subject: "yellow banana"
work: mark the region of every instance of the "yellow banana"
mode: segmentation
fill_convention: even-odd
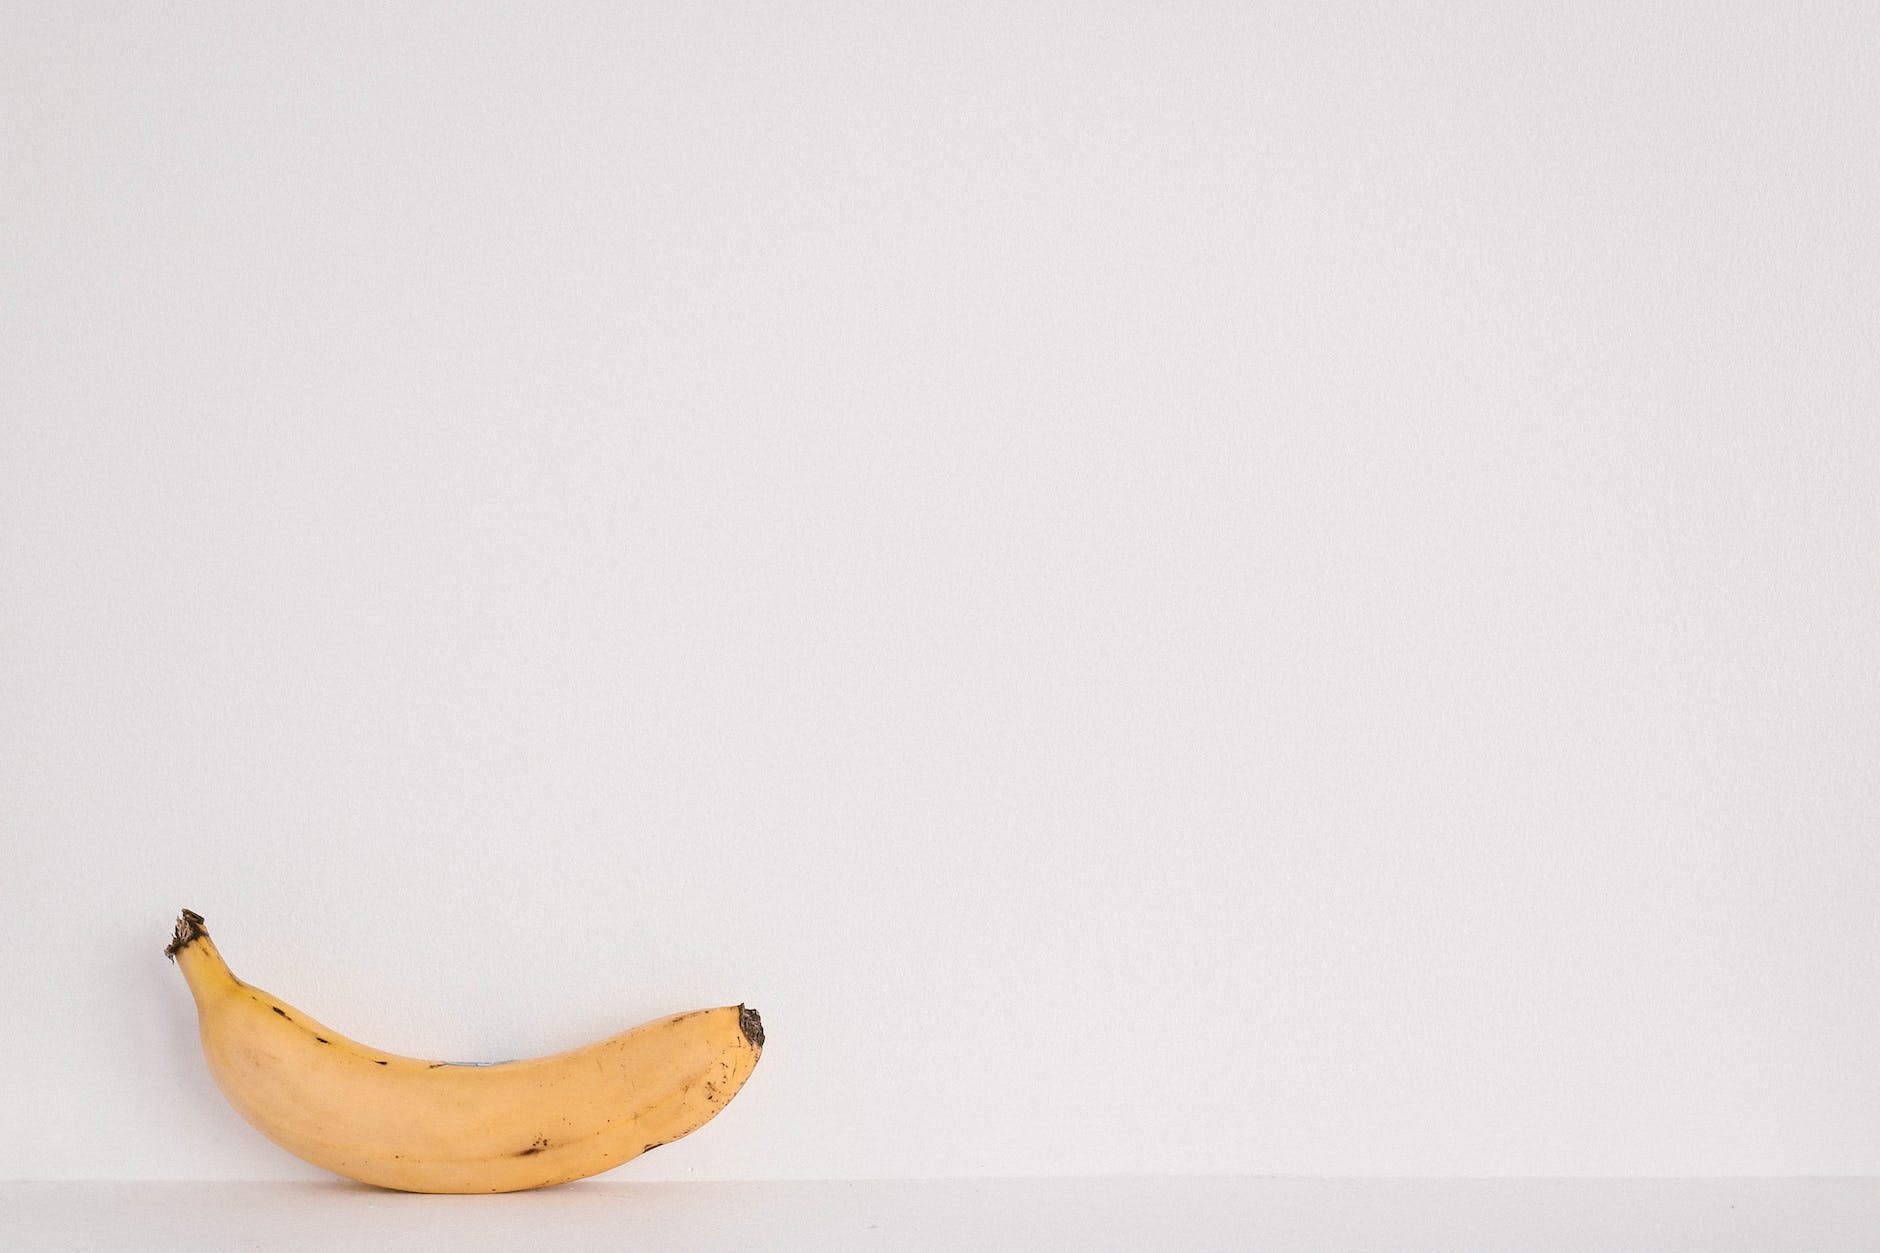
[[[352,1041],[232,974],[195,912],[184,910],[166,952],[180,965],[197,1006],[202,1047],[214,1080],[237,1111],[277,1145],[326,1170],[377,1186],[426,1193],[505,1192],[546,1186],[594,1175],[695,1130],[718,1113],[749,1078],[765,1041],[757,1011],[741,1005],[675,1014],[570,1052],[542,1058],[481,1065],[431,1062],[393,1055]]]

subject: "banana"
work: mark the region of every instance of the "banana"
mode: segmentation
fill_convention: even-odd
[[[593,1175],[692,1132],[715,1116],[743,1086],[760,1057],[765,1035],[757,1011],[741,1005],[679,1013],[555,1056],[490,1064],[439,1063],[395,1055],[355,1042],[233,975],[195,912],[183,910],[166,953],[180,966],[196,1004],[202,1048],[214,1080],[237,1111],[268,1138],[311,1164],[368,1184],[416,1193],[490,1193],[544,1187]]]

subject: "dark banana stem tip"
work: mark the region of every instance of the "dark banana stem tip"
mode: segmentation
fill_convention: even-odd
[[[177,922],[171,942],[164,948],[165,955],[174,961],[177,953],[194,941],[205,936],[204,919],[200,914],[188,909],[183,909]]]

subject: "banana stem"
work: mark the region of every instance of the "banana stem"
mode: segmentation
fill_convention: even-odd
[[[203,916],[184,908],[176,924],[174,935],[164,952],[181,968],[195,1000],[201,1005],[207,998],[237,986],[239,982],[233,975],[206,931]]]

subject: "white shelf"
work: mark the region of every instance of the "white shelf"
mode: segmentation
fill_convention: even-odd
[[[490,1197],[414,1196],[334,1183],[0,1182],[0,1247],[39,1250],[181,1247],[204,1252],[223,1249],[667,1249],[730,1253],[868,1250],[1076,1250],[1467,1251],[1689,1250],[1695,1253],[1807,1249],[1820,1253],[1880,1249],[1880,1179],[1606,1180],[1327,1180],[1189,1177],[1004,1180],[581,1183],[547,1191]]]

